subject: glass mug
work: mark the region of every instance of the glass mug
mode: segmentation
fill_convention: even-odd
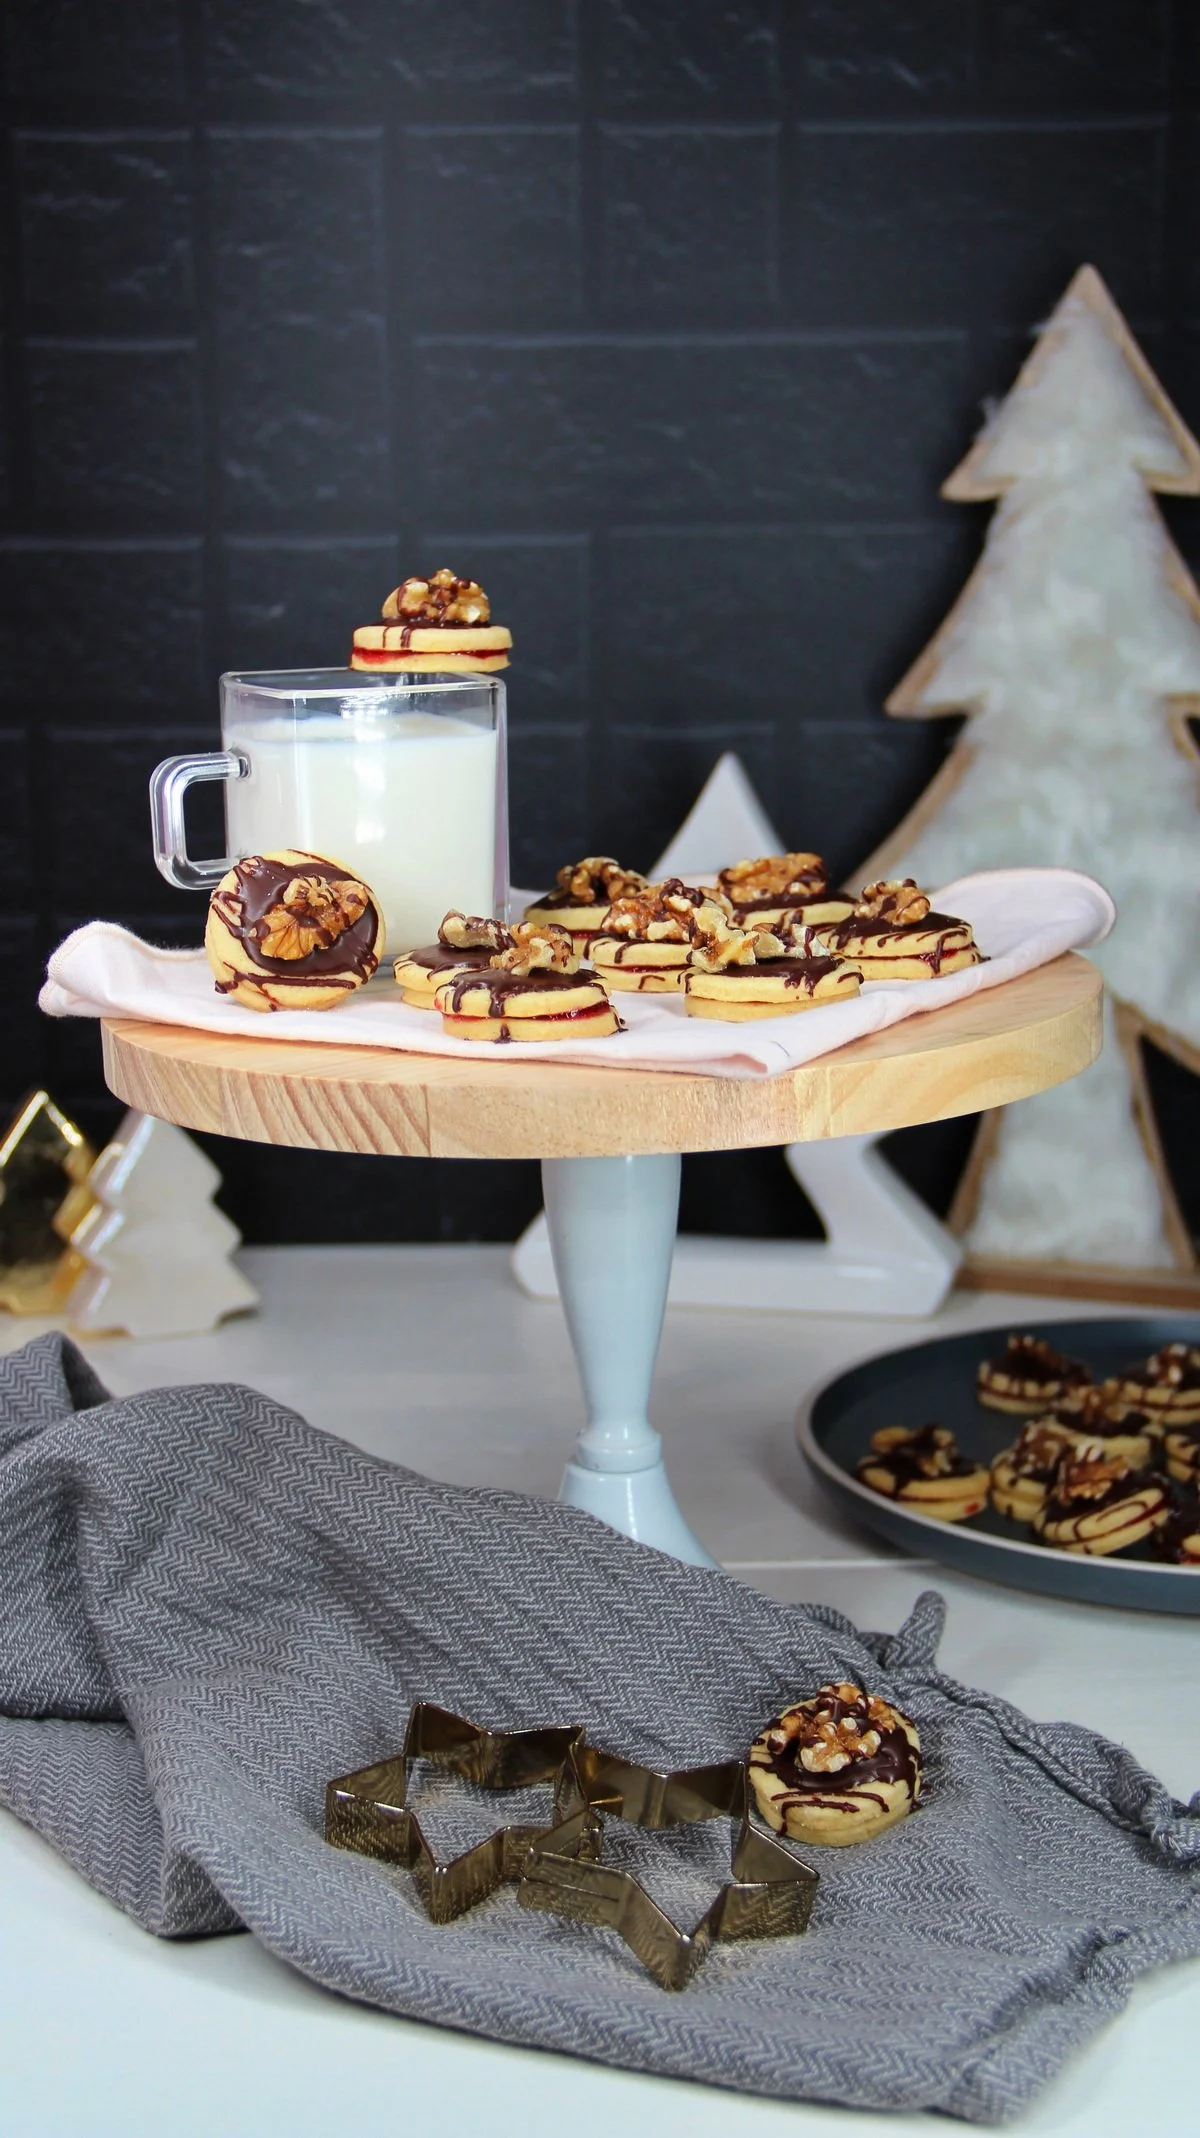
[[[150,792],[155,861],[164,878],[179,889],[209,890],[236,860],[255,852],[291,848],[328,856],[353,868],[375,892],[384,916],[388,946],[397,951],[432,941],[447,909],[507,917],[508,875],[504,684],[493,675],[365,674],[347,669],[226,674],[220,679],[222,750],[168,758],[151,775]],[[196,861],[188,856],[183,805],[190,783],[223,779],[228,856]]]

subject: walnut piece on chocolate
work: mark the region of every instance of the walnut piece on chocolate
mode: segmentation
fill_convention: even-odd
[[[638,941],[683,943],[706,940],[729,921],[732,913],[727,901],[717,893],[684,884],[681,879],[671,878],[613,901],[606,924],[606,932]]]
[[[1134,1475],[1133,1466],[1123,1457],[1105,1454],[1101,1447],[1087,1442],[1062,1461],[1055,1480],[1054,1493],[1060,1503],[1088,1502],[1105,1498],[1113,1486]]]
[[[1167,1344],[1148,1359],[1143,1370],[1144,1380],[1151,1385],[1177,1387],[1200,1366],[1200,1348],[1180,1341]]]
[[[871,1448],[876,1455],[885,1456],[902,1452],[905,1459],[921,1476],[932,1479],[954,1475],[958,1459],[957,1441],[953,1432],[943,1427],[930,1425],[920,1428],[889,1427],[879,1429],[872,1435]]]
[[[785,1713],[767,1735],[768,1749],[775,1757],[792,1750],[800,1766],[810,1773],[839,1773],[859,1758],[871,1758],[879,1750],[883,1733],[901,1727],[898,1712],[886,1701],[845,1680],[822,1687],[814,1697]],[[857,1712],[841,1715],[836,1710],[850,1706]]]
[[[327,949],[362,916],[372,901],[365,885],[354,879],[325,880],[298,874],[284,889],[279,903],[266,912],[256,938],[264,956],[291,962],[307,957],[314,949]]]
[[[551,970],[569,974],[578,971],[580,962],[570,932],[557,925],[520,922],[509,931],[510,943],[489,960],[489,965],[523,977],[540,970]]]
[[[557,871],[556,884],[558,891],[567,895],[572,903],[585,906],[597,903],[610,904],[613,900],[646,889],[646,878],[637,872],[625,869],[611,856],[586,856],[578,862],[566,865]]]
[[[1015,1476],[1051,1478],[1065,1454],[1079,1445],[1071,1439],[1069,1431],[1047,1420],[1032,1420],[1023,1427],[1005,1458]]]
[[[719,887],[736,905],[767,897],[791,897],[801,901],[824,893],[827,885],[827,872],[822,856],[807,852],[790,852],[785,854],[745,859],[721,871],[718,878]]]
[[[700,937],[689,953],[689,964],[703,971],[716,972],[735,967],[750,967],[761,961],[777,958],[786,954],[782,940],[767,928],[742,929],[730,923],[715,905],[699,908],[695,918]],[[705,917],[711,913],[715,917],[709,925],[705,925]]]
[[[914,923],[925,918],[931,910],[931,903],[913,879],[878,880],[865,887],[856,903],[855,912],[858,917],[888,920],[898,925]]]
[[[429,578],[409,577],[385,599],[382,613],[384,621],[397,621],[425,628],[486,625],[490,619],[490,604],[478,582],[456,576],[443,567]]]
[[[483,948],[498,952],[510,949],[514,939],[512,934],[504,925],[489,917],[466,915],[456,910],[450,910],[439,926],[438,937],[447,947],[460,950]]]

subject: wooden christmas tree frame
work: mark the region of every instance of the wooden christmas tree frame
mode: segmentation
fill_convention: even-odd
[[[1200,1308],[1200,1258],[1179,1206],[1150,1097],[1143,1051],[1147,1041],[1194,1074],[1200,1074],[1200,1046],[1110,989],[1117,1042],[1129,1070],[1133,1118],[1157,1188],[1162,1227],[1174,1268],[1038,1259],[1003,1259],[969,1252],[958,1275],[961,1285]],[[1200,447],[1167,398],[1096,270],[1081,268],[1022,369],[999,417],[1040,384],[1083,317],[1099,328],[1157,421],[1160,448],[1132,461],[1147,494],[1200,495]],[[869,878],[907,871],[907,862],[940,818],[978,758],[969,719],[985,709],[985,699],[947,686],[942,673],[963,636],[964,622],[995,566],[990,533],[977,566],[946,619],[885,703],[891,717],[914,720],[966,712],[969,723],[941,770],[907,816],[867,862],[862,873]],[[993,417],[941,490],[949,501],[998,503],[1019,480],[996,465],[997,417]],[[983,1122],[949,1219],[951,1229],[964,1235],[973,1224],[999,1143],[1001,1116],[987,1115]],[[1200,593],[1155,511],[1161,578],[1200,630]],[[1162,693],[1162,716],[1182,757],[1194,770],[1199,758],[1189,721],[1200,713],[1200,694],[1187,690]],[[1177,927],[1194,930],[1195,915],[1182,910],[1174,916]],[[1103,855],[1096,852],[1094,872],[1104,876]],[[1034,858],[1014,851],[1014,862]]]

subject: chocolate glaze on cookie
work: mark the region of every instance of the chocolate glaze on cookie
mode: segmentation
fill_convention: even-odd
[[[283,893],[301,875],[332,884],[354,879],[346,867],[305,852],[300,858],[284,862],[256,855],[235,864],[236,890],[214,892],[213,909],[226,929],[242,944],[248,957],[261,971],[293,988],[352,988],[372,977],[379,965],[380,915],[370,900],[361,915],[325,946],[317,944],[299,960],[267,956],[259,946],[269,931],[267,915],[281,903]],[[217,992],[232,993],[249,976],[234,973],[228,980],[216,982]]]
[[[871,1719],[866,1693],[861,1692],[852,1702],[830,1692],[822,1695],[821,1706],[836,1725],[848,1719],[858,1723],[860,1733],[872,1728],[881,1736],[876,1752],[851,1758],[849,1764],[834,1774],[808,1771],[799,1761],[800,1740],[795,1740],[765,1763],[788,1790],[788,1796],[777,1801],[777,1808],[785,1811],[789,1801],[819,1803],[830,1809],[849,1812],[853,1807],[839,1800],[851,1793],[887,1809],[884,1798],[859,1786],[872,1779],[884,1784],[904,1783],[915,1806],[922,1777],[918,1755],[906,1733],[899,1725],[881,1731],[878,1722]]]

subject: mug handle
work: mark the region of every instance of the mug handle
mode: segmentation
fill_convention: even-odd
[[[229,858],[193,861],[187,853],[184,805],[186,790],[194,781],[244,778],[250,773],[249,759],[238,750],[178,755],[162,761],[152,773],[149,784],[154,859],[160,872],[173,887],[188,890],[210,890],[233,865]]]

